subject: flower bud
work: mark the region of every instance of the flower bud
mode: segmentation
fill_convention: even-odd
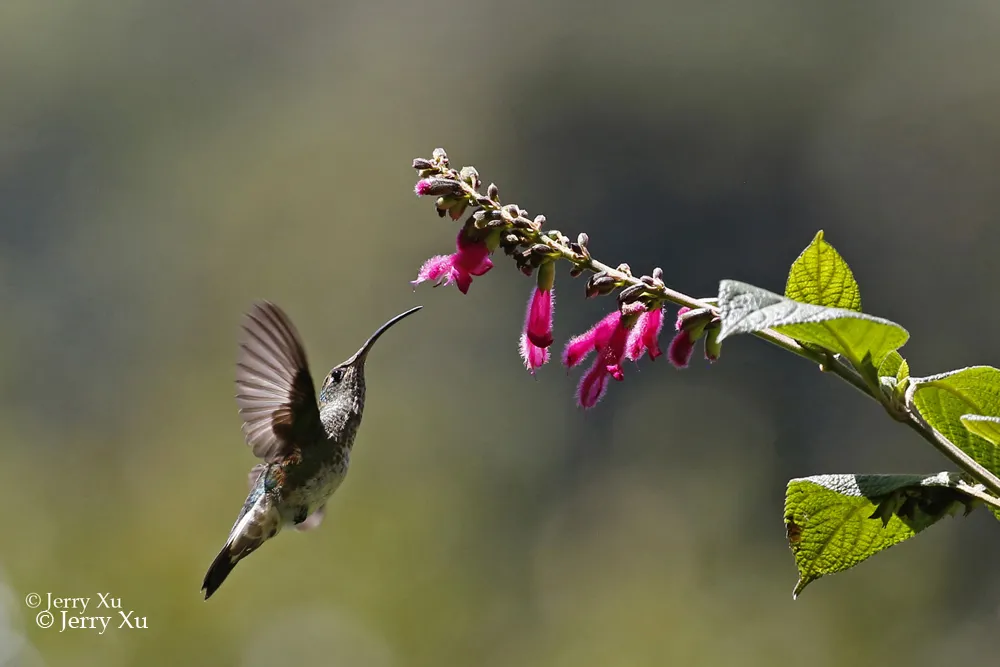
[[[439,217],[442,217],[454,208],[464,203],[464,199],[457,199],[452,197],[442,196],[437,199],[435,203],[435,207],[438,213]]]
[[[477,190],[481,184],[481,181],[477,170],[472,166],[466,166],[461,169],[460,174],[460,179],[472,187],[472,189]]]
[[[460,200],[448,210],[449,217],[454,221],[458,221],[465,212],[468,206],[468,201],[465,199]]]
[[[606,295],[612,292],[617,286],[617,282],[613,277],[602,271],[592,276],[587,283],[585,290],[586,298],[591,298],[598,295]]]
[[[618,301],[620,305],[632,304],[636,302],[645,291],[646,289],[645,285],[630,285],[621,291],[618,296]]]
[[[718,339],[721,328],[721,322],[713,322],[705,329],[705,344],[704,342],[705,357],[708,361],[713,362],[717,361],[720,357],[721,353],[721,343]]]

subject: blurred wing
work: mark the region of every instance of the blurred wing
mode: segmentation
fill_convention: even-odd
[[[274,462],[294,452],[297,446],[318,440],[322,432],[315,392],[304,349],[297,332],[289,319],[277,306],[268,302],[256,303],[244,319],[242,339],[239,346],[236,381],[239,412],[244,421],[243,430],[246,441],[255,455],[269,462]]]
[[[325,504],[307,517],[304,521],[296,525],[295,529],[302,532],[312,530],[316,528],[321,524],[325,514],[326,507]]]

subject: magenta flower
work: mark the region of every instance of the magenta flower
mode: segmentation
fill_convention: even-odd
[[[607,346],[615,327],[619,324],[621,316],[617,310],[609,314],[587,331],[570,339],[563,350],[562,363],[568,368],[574,367],[582,362],[593,351],[602,349]]]
[[[520,347],[521,355],[528,370],[532,373],[547,362],[549,357],[548,347],[553,343],[552,331],[553,327],[554,288],[544,289],[536,286],[529,303],[524,328],[520,340]]]
[[[717,361],[721,353],[721,344],[718,339],[721,329],[721,321],[718,314],[709,308],[700,308],[693,310],[684,306],[679,311],[675,327],[678,333],[673,338],[668,349],[668,358],[673,365],[678,368],[686,368],[691,360],[696,343],[704,337],[705,358],[711,362]]]
[[[641,313],[629,334],[626,349],[626,357],[633,361],[638,361],[644,352],[648,352],[651,361],[662,355],[658,342],[658,338],[663,325],[663,310],[659,307],[653,310],[648,310]]]
[[[435,286],[446,285],[454,282],[462,293],[466,294],[472,282],[472,276],[482,276],[493,267],[485,241],[472,241],[466,238],[463,231],[459,232],[456,243],[458,251],[451,255],[440,255],[432,257],[425,262],[419,270],[417,279],[411,282],[414,286],[424,281],[431,280],[436,282]]]
[[[629,329],[618,310],[615,310],[584,333],[575,337],[568,342],[563,353],[563,363],[568,367],[576,366],[594,351],[598,353],[594,363],[581,379],[577,392],[577,401],[582,408],[592,408],[600,401],[607,389],[609,376],[620,382],[623,378],[621,362],[625,354],[629,333]]]
[[[693,354],[694,347],[696,342],[691,333],[682,329],[674,337],[671,341],[668,348],[668,358],[671,364],[680,369],[687,367]]]
[[[684,329],[684,321],[683,316],[692,310],[686,306],[679,309],[675,327],[678,332],[671,341],[668,347],[668,358],[671,364],[680,369],[687,367],[693,354],[694,346],[701,334],[701,329],[697,333]]]

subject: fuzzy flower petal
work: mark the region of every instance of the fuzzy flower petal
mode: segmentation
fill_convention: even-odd
[[[461,231],[456,242],[458,252],[453,256],[455,267],[459,270],[467,273],[472,276],[479,276],[484,274],[494,266],[488,256],[489,252],[486,243],[482,241],[474,242],[467,239]]]
[[[562,363],[569,368],[573,367],[581,363],[591,352],[602,349],[608,345],[613,333],[622,320],[619,311],[615,310],[600,321],[587,331],[571,339],[566,345],[563,352]]]
[[[522,333],[520,340],[520,353],[526,367],[532,374],[539,368],[547,362],[549,358],[549,350],[535,345],[529,340],[526,334]]]
[[[654,310],[643,312],[630,332],[626,348],[626,358],[637,362],[644,352],[648,352],[651,361],[662,355],[658,342],[658,338],[663,325],[663,311],[661,307]]]
[[[553,324],[554,290],[543,290],[536,287],[532,294],[527,312],[524,330],[527,337],[536,347],[547,348],[553,343]]]
[[[670,363],[679,369],[687,367],[689,363],[693,353],[696,341],[692,339],[690,333],[682,330],[677,333],[671,341],[668,350],[667,355]]]
[[[582,378],[579,384],[577,392],[577,401],[581,408],[588,409],[594,407],[599,402],[606,392],[608,385],[608,380],[609,376],[604,366],[597,360]]]
[[[618,325],[613,329],[609,338],[601,353],[601,358],[609,373],[616,376],[616,380],[620,380],[620,364],[625,354],[625,350],[630,331],[619,321]],[[617,370],[612,370],[612,367],[617,367]]]
[[[452,267],[452,256],[443,255],[439,255],[430,258],[422,265],[418,273],[417,279],[410,283],[415,286],[420,283],[428,280],[435,281],[437,285],[450,283],[452,279],[451,275]]]
[[[415,185],[414,189],[415,193],[419,196],[424,196],[428,194],[433,184],[433,180],[428,178],[419,180]]]
[[[595,325],[592,329],[570,341],[564,352],[563,361],[568,366],[576,365],[592,351],[596,350],[598,355],[592,366],[582,378],[577,390],[577,403],[584,408],[591,408],[602,398],[607,388],[609,376],[620,382],[623,378],[621,362],[625,355],[626,347],[630,331],[621,317],[619,310],[615,310]]]
[[[472,276],[466,272],[461,272],[453,269],[452,272],[453,279],[457,287],[462,294],[467,294],[472,282]]]
[[[433,257],[425,262],[418,273],[418,278],[410,283],[416,285],[426,280],[435,280],[437,285],[448,284],[454,282],[463,294],[467,293],[472,281],[472,276],[482,276],[494,266],[488,256],[489,252],[485,242],[474,242],[464,238],[464,233],[460,231],[456,241],[457,252],[451,255],[441,255]]]
[[[688,307],[684,306],[678,310],[678,314],[677,319],[675,325],[675,330],[680,331],[683,325],[682,315],[683,316],[692,309]]]

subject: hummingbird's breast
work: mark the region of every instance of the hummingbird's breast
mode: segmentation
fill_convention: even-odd
[[[285,482],[282,486],[282,514],[287,516],[287,520],[292,521],[303,512],[311,514],[324,505],[341,484],[347,473],[349,465],[349,449],[333,446],[333,452],[325,452],[323,456],[304,456],[300,462],[288,466],[285,471]]]

